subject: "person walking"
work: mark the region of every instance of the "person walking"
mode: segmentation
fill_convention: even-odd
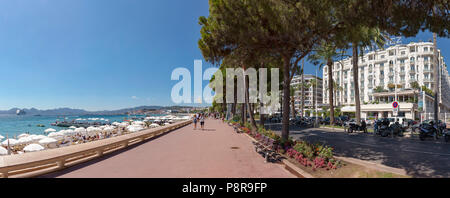
[[[194,130],[198,129],[197,128],[197,124],[198,120],[197,115],[194,115],[193,119],[194,125]]]
[[[204,116],[201,116],[200,119],[201,129],[204,130],[205,120]]]

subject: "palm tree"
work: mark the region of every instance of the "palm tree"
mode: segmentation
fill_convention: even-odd
[[[358,27],[353,27],[351,32],[349,33],[352,47],[353,59],[352,58],[353,64],[353,77],[354,85],[355,99],[356,113],[355,111],[357,125],[361,125],[361,105],[359,87],[359,77],[358,79],[359,69],[358,63],[359,57],[359,51],[362,51],[361,56],[363,56],[364,48],[368,47],[372,49],[376,47],[383,48],[388,38],[388,36],[377,28],[370,28],[362,26]]]
[[[328,86],[329,96],[328,96],[330,108],[330,115],[334,115],[334,90],[333,81],[334,83],[333,76],[333,62],[344,52],[340,52],[336,51],[338,50],[337,46],[331,43],[323,42],[314,52],[313,54],[309,56],[309,60],[314,64],[319,65],[320,69],[321,67],[326,66],[328,71]],[[330,121],[333,125],[334,121],[334,116],[330,116]]]
[[[343,87],[339,85],[336,81],[333,82],[333,86],[335,93],[334,91],[335,100],[334,98],[335,103],[334,106],[336,107],[338,106],[338,102],[337,93],[339,92],[341,95],[343,91]],[[327,90],[329,89],[328,87]]]

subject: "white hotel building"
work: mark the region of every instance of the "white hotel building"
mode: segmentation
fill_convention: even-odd
[[[369,52],[359,58],[359,80],[361,107],[361,118],[378,117],[378,118],[387,117],[394,117],[392,103],[395,99],[395,84],[397,84],[397,100],[400,104],[399,117],[404,117],[412,119],[424,119],[423,115],[434,113],[433,104],[433,97],[411,87],[411,82],[416,82],[421,86],[425,86],[434,91],[435,82],[435,78],[440,77],[439,89],[441,93],[439,99],[440,105],[439,112],[442,114],[450,112],[450,79],[444,59],[441,55],[440,50],[438,50],[439,58],[439,74],[435,74],[435,65],[433,61],[434,53],[433,43],[429,42],[421,42],[417,43],[402,44],[390,47],[386,49]],[[333,63],[333,79],[338,84],[340,89],[335,96],[335,106],[343,107],[340,111],[350,113],[355,111],[355,102],[352,63],[352,58]],[[323,104],[329,104],[328,95],[328,68],[326,65],[323,70]],[[377,93],[374,91],[379,85],[386,91]]]

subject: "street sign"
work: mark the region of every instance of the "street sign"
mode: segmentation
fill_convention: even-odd
[[[399,105],[399,103],[395,101],[394,103],[393,101],[393,105],[392,105],[394,109],[398,109]]]
[[[394,101],[392,105],[393,107],[393,116],[396,116],[394,117],[398,116],[399,108],[399,104],[396,100],[395,103]]]

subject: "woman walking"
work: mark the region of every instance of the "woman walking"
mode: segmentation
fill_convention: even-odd
[[[194,130],[196,130],[197,126],[197,124],[198,120],[197,115],[194,115],[193,121],[194,123]]]

